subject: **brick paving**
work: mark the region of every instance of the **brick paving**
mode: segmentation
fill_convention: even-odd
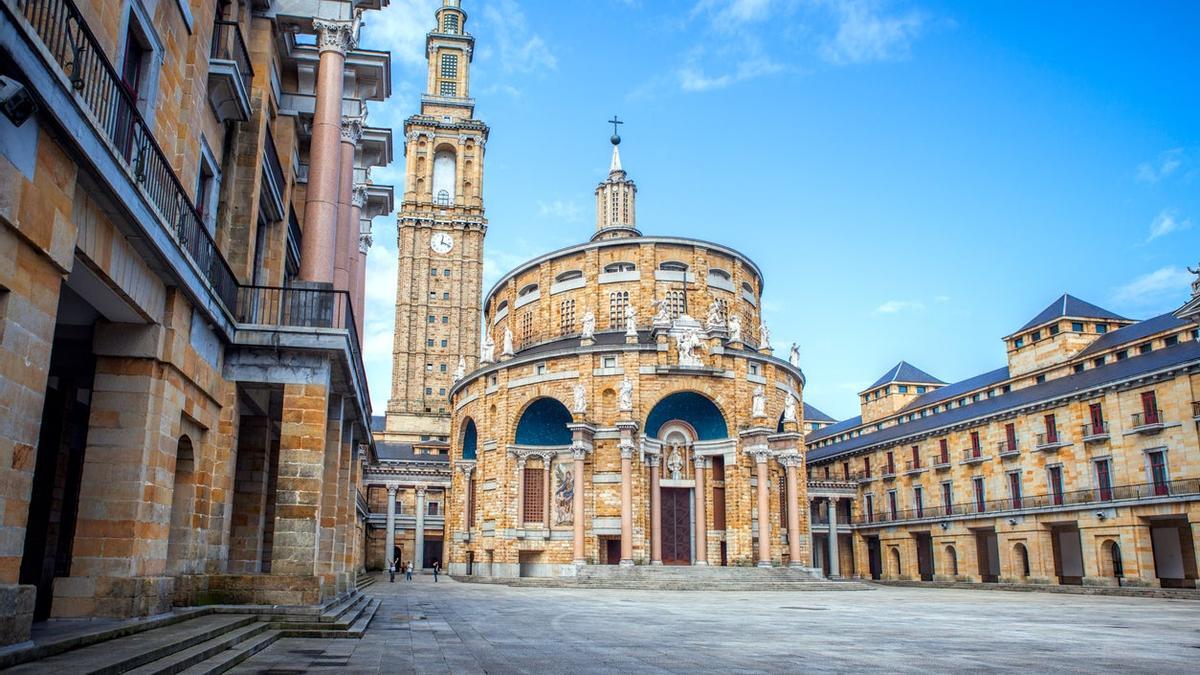
[[[1200,636],[1195,627],[1200,601],[992,592],[954,589],[880,587],[875,592],[670,592],[622,590],[519,588],[440,581],[424,575],[411,584],[379,582],[367,591],[384,601],[363,640],[282,639],[235,669],[235,673],[288,673],[335,670],[341,673],[509,673],[520,672],[675,673],[709,671],[768,672],[843,672],[853,670],[912,672],[975,670],[1057,672],[1193,672],[1200,649]]]

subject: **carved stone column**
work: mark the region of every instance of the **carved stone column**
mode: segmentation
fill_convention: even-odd
[[[651,522],[651,565],[662,565],[662,528],[661,505],[660,470],[660,455],[652,454],[647,456],[650,472],[650,483],[651,489],[650,500]]]
[[[415,569],[423,569],[424,539],[425,494],[426,490],[425,486],[418,486],[416,489],[416,512],[414,566]]]
[[[704,566],[708,564],[707,557],[707,524],[706,501],[706,462],[704,456],[694,455],[695,478],[694,482],[695,524],[695,565]]]
[[[387,514],[385,542],[385,564],[390,560],[394,561],[394,564],[399,565],[399,561],[394,559],[395,539],[395,529],[396,503],[397,487],[390,484],[387,488]]]
[[[630,566],[634,564],[632,556],[632,458],[635,448],[633,444],[622,441],[619,447],[621,460],[621,566]]]
[[[314,20],[312,25],[318,34],[319,57],[309,157],[309,168],[304,215],[299,276],[301,280],[322,283],[334,283],[334,273],[338,216],[337,202],[341,175],[340,148],[345,52],[354,47],[357,39],[355,22]]]
[[[551,496],[550,492],[551,484],[551,471],[553,454],[547,453],[542,455],[543,461],[543,512],[544,528],[547,532],[547,537],[549,537],[549,531],[551,527]]]
[[[828,574],[829,578],[840,578],[839,543],[837,533],[837,523],[838,515],[837,511],[838,499],[832,497],[828,499],[828,527],[829,531],[828,542],[828,548],[830,560]]]
[[[354,262],[351,273],[352,298],[358,336],[361,350],[364,334],[365,300],[365,278],[369,248],[374,244],[370,220],[362,220],[362,209],[367,202],[367,184],[356,184],[353,189],[351,205],[352,222],[359,226],[356,233],[357,251],[352,253]]]
[[[573,562],[577,565],[586,564],[585,530],[585,462],[587,454],[593,450],[594,427],[584,423],[573,423],[568,426],[572,433],[572,443],[571,447],[574,463],[573,482]]]
[[[525,494],[524,483],[526,463],[526,457],[520,456],[517,459],[516,481],[517,489],[517,498],[516,502],[517,514],[514,522],[517,529],[524,529],[524,502]]]
[[[334,289],[352,291],[351,265],[357,258],[359,228],[358,219],[353,217],[354,166],[355,152],[362,135],[364,123],[364,116],[343,116],[341,120],[340,133],[339,177],[337,193],[337,227],[334,260]]]
[[[777,456],[778,460],[785,468],[786,475],[787,503],[787,529],[790,567],[800,567],[804,565],[801,559],[800,511],[799,502],[798,479],[797,475],[799,466],[804,462],[798,453],[784,453]]]

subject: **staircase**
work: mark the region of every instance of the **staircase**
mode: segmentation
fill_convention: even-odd
[[[592,588],[689,591],[838,591],[871,590],[870,586],[859,582],[826,580],[813,570],[806,568],[774,567],[770,568],[705,566],[645,566],[623,567],[611,565],[586,565],[580,567],[576,577],[537,578],[509,578],[455,577],[461,581],[483,583],[498,583],[512,586],[562,588]]]
[[[366,596],[359,589],[371,585],[373,579],[364,583],[361,576],[358,589],[319,608],[300,608],[217,606],[182,610],[160,617],[77,633],[0,653],[0,670],[10,666],[10,673],[115,673],[208,675],[227,671],[282,637],[361,638],[379,607],[380,600]]]

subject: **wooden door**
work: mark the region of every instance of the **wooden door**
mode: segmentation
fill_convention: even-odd
[[[677,488],[663,488],[662,493],[662,558],[664,564],[675,564],[686,565],[691,563],[691,494],[689,490]]]

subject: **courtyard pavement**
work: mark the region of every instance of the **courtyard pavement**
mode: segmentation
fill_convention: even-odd
[[[684,592],[525,588],[459,583],[422,576],[412,583],[379,581],[367,590],[383,603],[362,640],[281,639],[231,673],[289,673],[325,670],[346,673],[516,673],[844,672],[853,671],[924,672],[999,671],[1054,672],[1197,672],[1200,667],[1200,601],[947,589],[882,587],[864,592]]]

